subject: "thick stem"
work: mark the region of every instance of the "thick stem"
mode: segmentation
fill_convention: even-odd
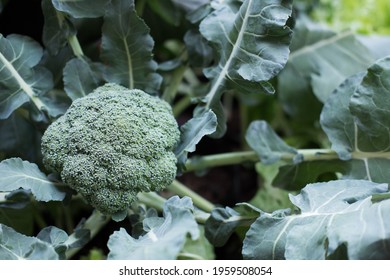
[[[183,184],[175,180],[168,188],[170,191],[180,196],[187,196],[191,198],[195,206],[207,212],[211,212],[215,207],[213,204],[198,194],[191,190]]]
[[[137,196],[140,202],[150,207],[154,208],[159,211],[162,211],[163,209],[164,204],[166,200],[167,199],[165,199],[159,195],[153,192],[149,192],[147,193],[139,193]]]
[[[199,157],[194,158],[188,160],[185,166],[187,172],[205,169],[218,166],[224,166],[228,165],[241,164],[245,162],[255,162],[259,161],[258,155],[253,151],[246,151],[242,152],[235,152],[218,154]]]
[[[77,35],[72,35],[68,37],[68,42],[75,56],[80,59],[83,59],[84,54],[82,50],[81,46],[76,36]]]

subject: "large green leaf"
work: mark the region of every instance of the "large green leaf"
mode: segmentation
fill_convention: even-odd
[[[349,259],[388,259],[390,255],[390,222],[386,217],[390,207],[390,200],[386,200],[373,204],[371,200],[371,195],[386,193],[388,189],[387,185],[374,183],[362,180],[341,180],[324,183],[317,183],[306,186],[298,196],[289,196],[294,205],[300,209],[300,214],[291,215],[287,212],[278,211],[271,214],[263,214],[251,225],[243,244],[243,256],[247,259],[324,259],[335,253],[340,246],[346,246]]]
[[[175,195],[165,203],[163,211],[163,217],[149,217],[144,220],[144,229],[147,233],[136,239],[131,236],[122,228],[111,235],[108,242],[108,246],[110,250],[108,255],[108,259],[115,259],[119,260],[128,259],[176,259],[180,251],[183,247],[186,241],[187,234],[190,234],[192,239],[195,240],[199,238],[199,229],[193,213],[194,208],[191,199],[187,197],[181,199]]]
[[[354,74],[365,70],[374,60],[369,50],[362,45],[357,39],[353,33],[347,31],[342,33],[337,34],[327,29],[322,25],[311,22],[305,19],[299,19],[293,32],[292,51],[285,68],[278,77],[278,87],[279,97],[288,113],[293,116],[303,119],[318,119],[320,104],[314,99],[313,93],[320,102],[324,103],[335,88],[348,77]]]
[[[390,183],[390,179],[389,172],[385,171],[390,167],[390,137],[388,131],[390,127],[390,114],[387,108],[390,106],[390,57],[380,60],[367,70],[368,72],[355,75],[346,80],[334,93],[325,104],[324,108],[321,115],[321,124],[328,137],[332,144],[332,149],[334,149],[342,160],[354,159],[348,163],[351,165],[348,171],[345,175],[350,178],[363,178],[377,182],[383,182]]]
[[[27,260],[25,259],[33,260],[54,260],[58,259],[58,255],[55,250],[55,248],[51,244],[44,242],[39,239],[35,237],[31,237],[23,235],[15,231],[11,228],[4,225],[0,224],[0,260]]]
[[[10,158],[12,159],[7,159],[0,162],[0,192],[10,192],[22,188],[26,190],[30,190],[36,199],[40,201],[62,201],[65,197],[66,193],[60,190],[57,184],[48,179],[46,175],[39,170],[36,164],[21,160],[20,158]]]
[[[216,9],[200,23],[200,32],[213,46],[217,54],[215,66],[204,71],[206,77],[210,79],[211,83],[210,89],[202,101],[201,107],[196,112],[201,114],[202,110],[213,109],[218,118],[218,128],[214,136],[221,136],[226,129],[224,116],[220,101],[221,95],[228,89],[234,88],[241,93],[250,93],[259,92],[274,93],[273,87],[267,82],[282,70],[288,58],[291,30],[285,25],[291,13],[291,1],[269,0],[260,1],[246,0],[242,4],[239,10],[233,9],[231,5],[227,4],[216,5]],[[238,0],[236,4],[241,4]]]
[[[76,18],[90,18],[99,17],[104,15],[106,10],[109,9],[108,4],[112,1],[108,0],[76,0],[78,1],[72,0],[52,0],[52,3],[57,10],[67,13]]]
[[[0,33],[0,119],[6,119],[18,108],[29,101],[33,103],[38,110],[47,109],[45,105],[39,97],[52,88],[53,84],[51,73],[46,69],[37,65],[41,60],[43,52],[39,44],[29,37],[18,35],[10,35],[5,38]]]
[[[160,86],[162,79],[160,75],[156,73],[157,64],[152,58],[152,53],[154,42],[149,33],[149,29],[141,18],[138,17],[134,8],[134,1],[130,0],[113,0],[109,7],[104,19],[102,30],[101,58],[106,66],[105,71],[105,80],[123,85],[130,89],[136,88],[141,89],[149,93],[156,93]]]

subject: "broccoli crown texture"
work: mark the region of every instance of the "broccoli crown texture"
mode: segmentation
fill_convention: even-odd
[[[135,199],[138,192],[157,191],[162,189],[171,183],[176,175],[176,159],[173,150],[180,137],[180,131],[169,104],[140,90],[130,90],[115,84],[107,84],[98,88],[90,94],[74,101],[65,114],[50,125],[45,132],[42,138],[42,146],[43,162],[47,169],[61,174],[62,180],[79,193],[95,208],[106,214],[115,214],[128,208]]]

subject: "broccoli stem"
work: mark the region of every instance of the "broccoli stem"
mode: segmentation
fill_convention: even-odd
[[[213,167],[230,165],[241,164],[247,162],[256,162],[260,161],[259,157],[255,151],[245,151],[241,152],[237,152],[223,153],[219,154],[196,157],[188,160],[185,167],[187,172],[193,171],[202,170]],[[330,149],[301,149],[296,151],[303,156],[303,161],[331,160],[339,158],[336,152]],[[365,158],[374,157],[373,153],[352,152],[352,158],[356,159],[360,159]],[[291,161],[295,155],[290,153],[281,154],[280,160]],[[381,157],[378,153],[375,156]]]
[[[140,202],[150,207],[154,208],[159,211],[162,211],[163,209],[164,204],[166,200],[155,192],[149,192],[147,193],[138,193],[138,195],[137,196]]]
[[[255,162],[259,161],[258,155],[253,151],[246,151],[242,152],[238,152],[224,153],[219,154],[196,157],[187,161],[184,169],[188,172],[199,170],[203,170],[212,167],[239,164],[246,162]]]
[[[167,187],[167,189],[176,194],[180,196],[187,196],[191,198],[195,206],[209,213],[210,212],[216,207],[210,202],[198,194],[193,191],[183,184],[176,180],[174,180],[171,185]]]
[[[168,102],[168,103],[172,103],[177,94],[177,90],[184,77],[184,74],[187,68],[184,64],[173,71],[173,74],[169,83],[169,84],[164,91],[163,96],[162,94],[162,99]]]

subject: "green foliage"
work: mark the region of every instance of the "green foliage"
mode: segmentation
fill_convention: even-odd
[[[126,210],[134,201],[138,192],[158,191],[170,184],[176,176],[176,158],[172,152],[179,139],[178,125],[172,115],[171,107],[166,103],[139,90],[130,90],[114,84],[106,84],[85,97],[75,100],[64,115],[51,124],[47,129],[42,138],[42,146],[43,162],[48,170],[60,173],[63,181],[83,196],[90,204],[106,214],[114,214]]]
[[[386,217],[389,213],[389,129],[390,61],[389,38],[378,34],[388,32],[388,1],[377,1],[376,6],[362,1],[217,0],[167,1],[102,0],[90,1],[41,0],[44,23],[34,38],[22,34],[12,34],[13,24],[3,23],[0,30],[0,259],[219,259],[227,256],[248,259],[389,259],[390,229]],[[1,1],[0,13],[11,13],[7,6],[10,1]]]
[[[365,181],[353,180],[342,180],[308,185],[296,196],[290,196],[290,200],[301,210],[298,214],[291,214],[287,211],[276,211],[270,214],[264,213],[251,225],[243,244],[243,256],[248,259],[325,259],[334,253],[339,246],[346,245],[349,259],[389,259],[388,245],[390,234],[390,224],[384,219],[390,205],[388,200],[372,204],[371,195],[384,193],[388,191],[388,186]],[[376,229],[372,224],[381,223],[381,230]]]
[[[191,236],[192,240],[196,240],[200,238],[200,232],[193,213],[194,209],[192,202],[189,198],[185,198],[181,199],[177,196],[171,198],[164,204],[163,217],[158,217],[154,216],[148,217],[143,220],[143,229],[145,233],[137,239],[127,234],[125,229],[122,228],[118,231],[113,233],[110,237],[108,244],[110,251],[107,259],[115,259],[119,260],[128,259],[176,259],[179,253],[185,244],[187,233]]]

